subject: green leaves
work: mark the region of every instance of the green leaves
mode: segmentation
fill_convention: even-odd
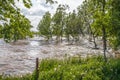
[[[38,27],[39,35],[45,36],[48,41],[52,36],[51,23],[51,14],[48,12],[46,12],[42,19],[39,23]]]
[[[116,1],[113,0],[111,1],[115,3],[112,3],[112,7],[110,17],[111,15],[111,22],[110,20],[112,28],[112,29],[109,31],[113,33],[111,35],[115,37],[113,41],[113,38],[111,41],[113,46],[115,50],[119,49],[120,45],[120,39],[119,41],[120,37],[120,6],[118,5],[120,2],[119,0],[114,0]]]
[[[30,8],[32,5],[31,1],[29,0],[23,0],[24,6],[28,8]]]
[[[4,39],[6,42],[17,41],[19,39],[23,39],[27,37],[25,36],[31,36],[32,34],[30,30],[31,28],[30,21],[22,15],[21,16],[20,9],[15,5],[15,1],[13,0],[0,0],[0,9],[1,7],[0,12],[0,21],[3,21],[3,25],[1,29],[0,29],[2,33],[3,34],[1,34]],[[25,5],[25,7],[29,8],[33,5],[32,4],[30,0],[22,0],[24,5]]]
[[[80,34],[82,33],[83,35],[82,26],[82,22],[80,16],[79,17],[75,11],[74,9],[73,13],[69,13],[67,14],[66,10],[70,7],[67,5],[59,5],[57,9],[56,8],[56,13],[53,15],[51,19],[50,18],[48,14],[47,13],[49,12],[46,12],[42,19],[39,23],[38,28],[40,35],[41,35],[47,38],[47,41],[51,35],[52,38],[52,34],[54,36],[56,36],[56,41],[60,41],[61,40],[62,42],[62,37],[65,36],[68,40],[69,36],[72,36],[73,40],[74,38],[78,38],[79,34]]]
[[[67,79],[72,80],[110,80],[111,78],[117,80],[119,80],[120,77],[117,77],[120,75],[119,72],[120,68],[119,70],[119,62],[120,60],[115,60],[109,59],[111,60],[107,63],[104,63],[103,61],[103,57],[99,56],[100,57],[93,57],[85,59],[80,59],[75,57],[74,59],[74,57],[67,59],[62,60],[50,59],[41,61],[40,68],[40,78],[38,79],[55,80],[62,80],[60,79],[65,80]],[[117,69],[117,71],[114,70]],[[114,73],[118,72],[117,73],[117,74]]]
[[[27,37],[25,36],[30,36],[31,34],[30,28],[31,29],[30,21],[24,17],[24,16],[19,13],[13,14],[15,15],[11,14],[11,16],[9,24],[4,24],[4,26],[2,30],[3,31],[2,35],[3,33],[3,37],[6,42],[16,41],[20,39],[24,39]]]
[[[46,0],[46,4],[47,3],[53,4],[58,2],[57,1],[51,0]]]

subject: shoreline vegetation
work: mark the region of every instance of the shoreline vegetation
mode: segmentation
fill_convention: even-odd
[[[35,70],[32,74],[28,74],[21,76],[2,76],[1,74],[0,79],[1,80],[120,80],[120,59],[113,58],[109,58],[108,61],[109,62],[104,62],[104,58],[101,56],[94,56],[85,58],[81,58],[80,56],[76,57],[66,57],[63,59],[44,59],[41,61],[40,62],[39,67],[39,71],[38,75],[39,77],[40,78],[36,79],[36,72]]]

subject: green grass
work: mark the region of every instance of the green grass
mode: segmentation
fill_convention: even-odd
[[[94,57],[84,59],[73,57],[72,57],[68,59],[61,60],[55,59],[45,59],[41,61],[39,68],[39,80],[120,80],[120,59],[109,59],[107,63],[105,63],[103,58],[101,56],[97,57],[96,57],[92,56]],[[20,77],[14,77],[2,78],[2,77],[1,75],[1,80],[35,80],[35,72],[33,72],[33,74]]]

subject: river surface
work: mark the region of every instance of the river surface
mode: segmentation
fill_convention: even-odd
[[[25,40],[21,40],[15,43],[9,43],[11,44],[6,43],[2,40],[0,40],[0,76],[1,74],[8,75],[17,75],[21,74],[32,73],[34,71],[35,67],[35,62],[36,58],[42,59],[49,58],[62,58],[66,55],[70,56],[79,55],[83,56],[83,57],[87,55],[98,55],[98,53],[102,55],[102,50],[101,48],[97,50],[93,49],[92,50],[93,44],[94,43],[88,43],[88,42],[83,40],[81,44],[79,45],[69,45],[65,42],[64,42],[60,44],[49,44],[39,38],[32,38],[34,39]]]

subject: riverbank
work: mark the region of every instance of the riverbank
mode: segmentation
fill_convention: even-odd
[[[104,61],[103,57],[99,56],[98,57],[94,56],[86,58],[84,58],[84,59],[80,57],[76,57],[66,58],[64,60],[52,59],[46,59],[42,60],[39,66],[39,75],[38,73],[39,77],[38,80],[120,80],[120,59],[117,59],[109,58],[107,63],[105,62]],[[33,72],[34,73],[23,76],[19,76],[9,77],[0,76],[0,80],[35,80],[36,76],[37,75]]]

